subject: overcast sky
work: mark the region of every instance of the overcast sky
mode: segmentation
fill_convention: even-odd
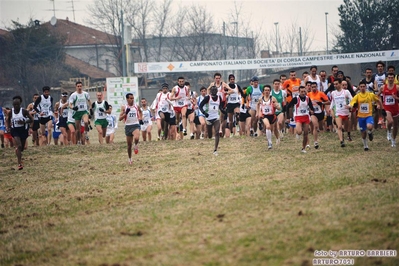
[[[327,19],[328,24],[329,48],[333,45],[334,34],[338,31],[339,17],[337,8],[343,3],[343,0],[311,0],[307,1],[291,0],[256,0],[235,0],[238,4],[242,3],[242,8],[241,17],[251,21],[251,28],[256,32],[261,27],[264,31],[269,32],[274,34],[275,26],[274,22],[278,22],[280,36],[281,34],[294,23],[299,27],[308,28],[314,35],[313,45],[312,46],[313,50],[326,50],[326,17],[325,13],[328,12]],[[47,0],[0,0],[0,28],[5,28],[11,24],[11,20],[16,20],[25,25],[31,17],[42,21],[49,21],[53,15],[53,1]],[[96,0],[54,0],[56,18],[65,19],[67,16],[73,22],[72,1],[75,9],[75,22],[81,24],[85,25],[87,20],[88,13],[85,11],[87,6],[93,4]],[[234,1],[230,0],[174,0],[174,6],[189,5],[193,3],[206,6],[207,10],[213,13],[216,22],[222,25],[223,21],[229,21],[230,13],[234,6]]]

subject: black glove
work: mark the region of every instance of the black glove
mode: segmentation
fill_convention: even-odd
[[[126,116],[130,111],[130,108],[126,108],[125,112]]]
[[[140,118],[139,123],[140,125],[144,125],[143,119],[142,121]]]
[[[89,115],[89,119],[92,119],[92,115]]]
[[[91,116],[94,114],[93,111],[93,109],[89,109],[91,110],[89,111]]]
[[[79,107],[78,109],[78,106],[76,106],[72,108],[74,111],[78,111]]]
[[[102,108],[99,108],[100,113],[101,112],[105,112],[106,111]]]
[[[205,111],[204,115],[207,119],[209,116],[210,115],[206,112]]]
[[[88,126],[90,130],[93,130],[92,126],[90,125]]]

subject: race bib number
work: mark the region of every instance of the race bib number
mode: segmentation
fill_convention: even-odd
[[[232,101],[236,101],[238,99],[234,96],[230,96],[230,100]]]
[[[85,109],[85,108],[84,104],[81,104],[77,107],[81,110]]]
[[[386,95],[385,98],[385,105],[393,105],[395,104],[395,100],[393,96],[389,95]]]
[[[136,115],[135,113],[129,113],[129,117],[133,118],[137,116]]]
[[[360,110],[359,108],[360,113],[369,113],[369,104],[365,103],[362,103],[360,106]]]
[[[50,113],[48,111],[43,111],[43,116],[46,116]]]
[[[264,114],[269,114],[271,112],[270,107],[265,107],[264,110]]]
[[[168,109],[166,107],[162,107],[161,111],[162,109],[162,112],[164,112]]]
[[[184,104],[184,100],[178,100],[178,104],[179,106],[183,106]]]
[[[302,114],[306,114],[306,109],[301,109],[298,111]]]
[[[314,109],[314,112],[317,113],[321,113],[321,109],[319,105],[318,104],[314,104],[316,105],[313,105]]]
[[[100,117],[104,117],[104,113],[103,112],[99,112],[98,115]]]

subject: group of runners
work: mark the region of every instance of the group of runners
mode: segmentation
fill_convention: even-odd
[[[395,73],[395,67],[389,66],[386,73],[384,62],[377,62],[375,75],[369,67],[365,73],[365,77],[357,86],[353,85],[350,78],[333,65],[330,76],[323,70],[318,72],[317,67],[313,66],[299,78],[294,70],[290,71],[289,76],[282,75],[270,84],[260,84],[258,77],[254,76],[246,87],[241,88],[236,82],[234,74],[230,74],[227,82],[223,81],[221,73],[215,73],[213,81],[206,87],[201,87],[198,94],[190,89],[190,83],[185,81],[184,77],[179,77],[176,85],[170,88],[168,83],[164,83],[150,106],[144,98],[140,99],[140,105],[136,105],[133,93],[126,93],[126,103],[122,107],[118,118],[112,114],[112,106],[104,100],[102,92],[96,92],[97,99],[92,103],[88,93],[84,91],[81,82],[76,82],[76,91],[70,94],[62,93],[60,102],[53,103],[49,87],[44,86],[42,95],[34,95],[33,100],[26,109],[21,108],[22,98],[18,96],[13,97],[13,109],[0,108],[0,135],[3,148],[5,140],[11,137],[16,150],[19,170],[23,168],[21,154],[25,147],[27,137],[31,134],[34,145],[49,145],[52,137],[65,145],[74,144],[86,144],[89,140],[90,118],[94,115],[94,124],[98,134],[98,143],[112,143],[118,121],[124,121],[129,165],[132,164],[132,149],[136,155],[140,138],[151,141],[152,121],[156,121],[158,140],[171,140],[182,139],[190,133],[189,139],[215,138],[213,154],[218,156],[218,145],[221,137],[230,137],[236,134],[255,137],[261,135],[266,137],[268,150],[273,148],[273,134],[277,146],[287,130],[298,137],[303,136],[301,152],[306,153],[310,146],[309,133],[313,134],[313,144],[315,149],[319,148],[319,131],[336,131],[341,147],[346,147],[345,141],[352,141],[351,131],[360,128],[364,150],[369,150],[368,141],[373,141],[373,130],[380,126],[387,129],[387,137],[392,147],[396,147],[396,138],[398,127],[399,108],[398,77]]]

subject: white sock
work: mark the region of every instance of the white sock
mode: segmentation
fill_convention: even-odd
[[[271,143],[272,141],[272,134],[271,130],[267,129],[266,130],[266,134],[268,142]]]
[[[368,147],[367,143],[367,139],[362,139],[364,146],[364,147]]]

